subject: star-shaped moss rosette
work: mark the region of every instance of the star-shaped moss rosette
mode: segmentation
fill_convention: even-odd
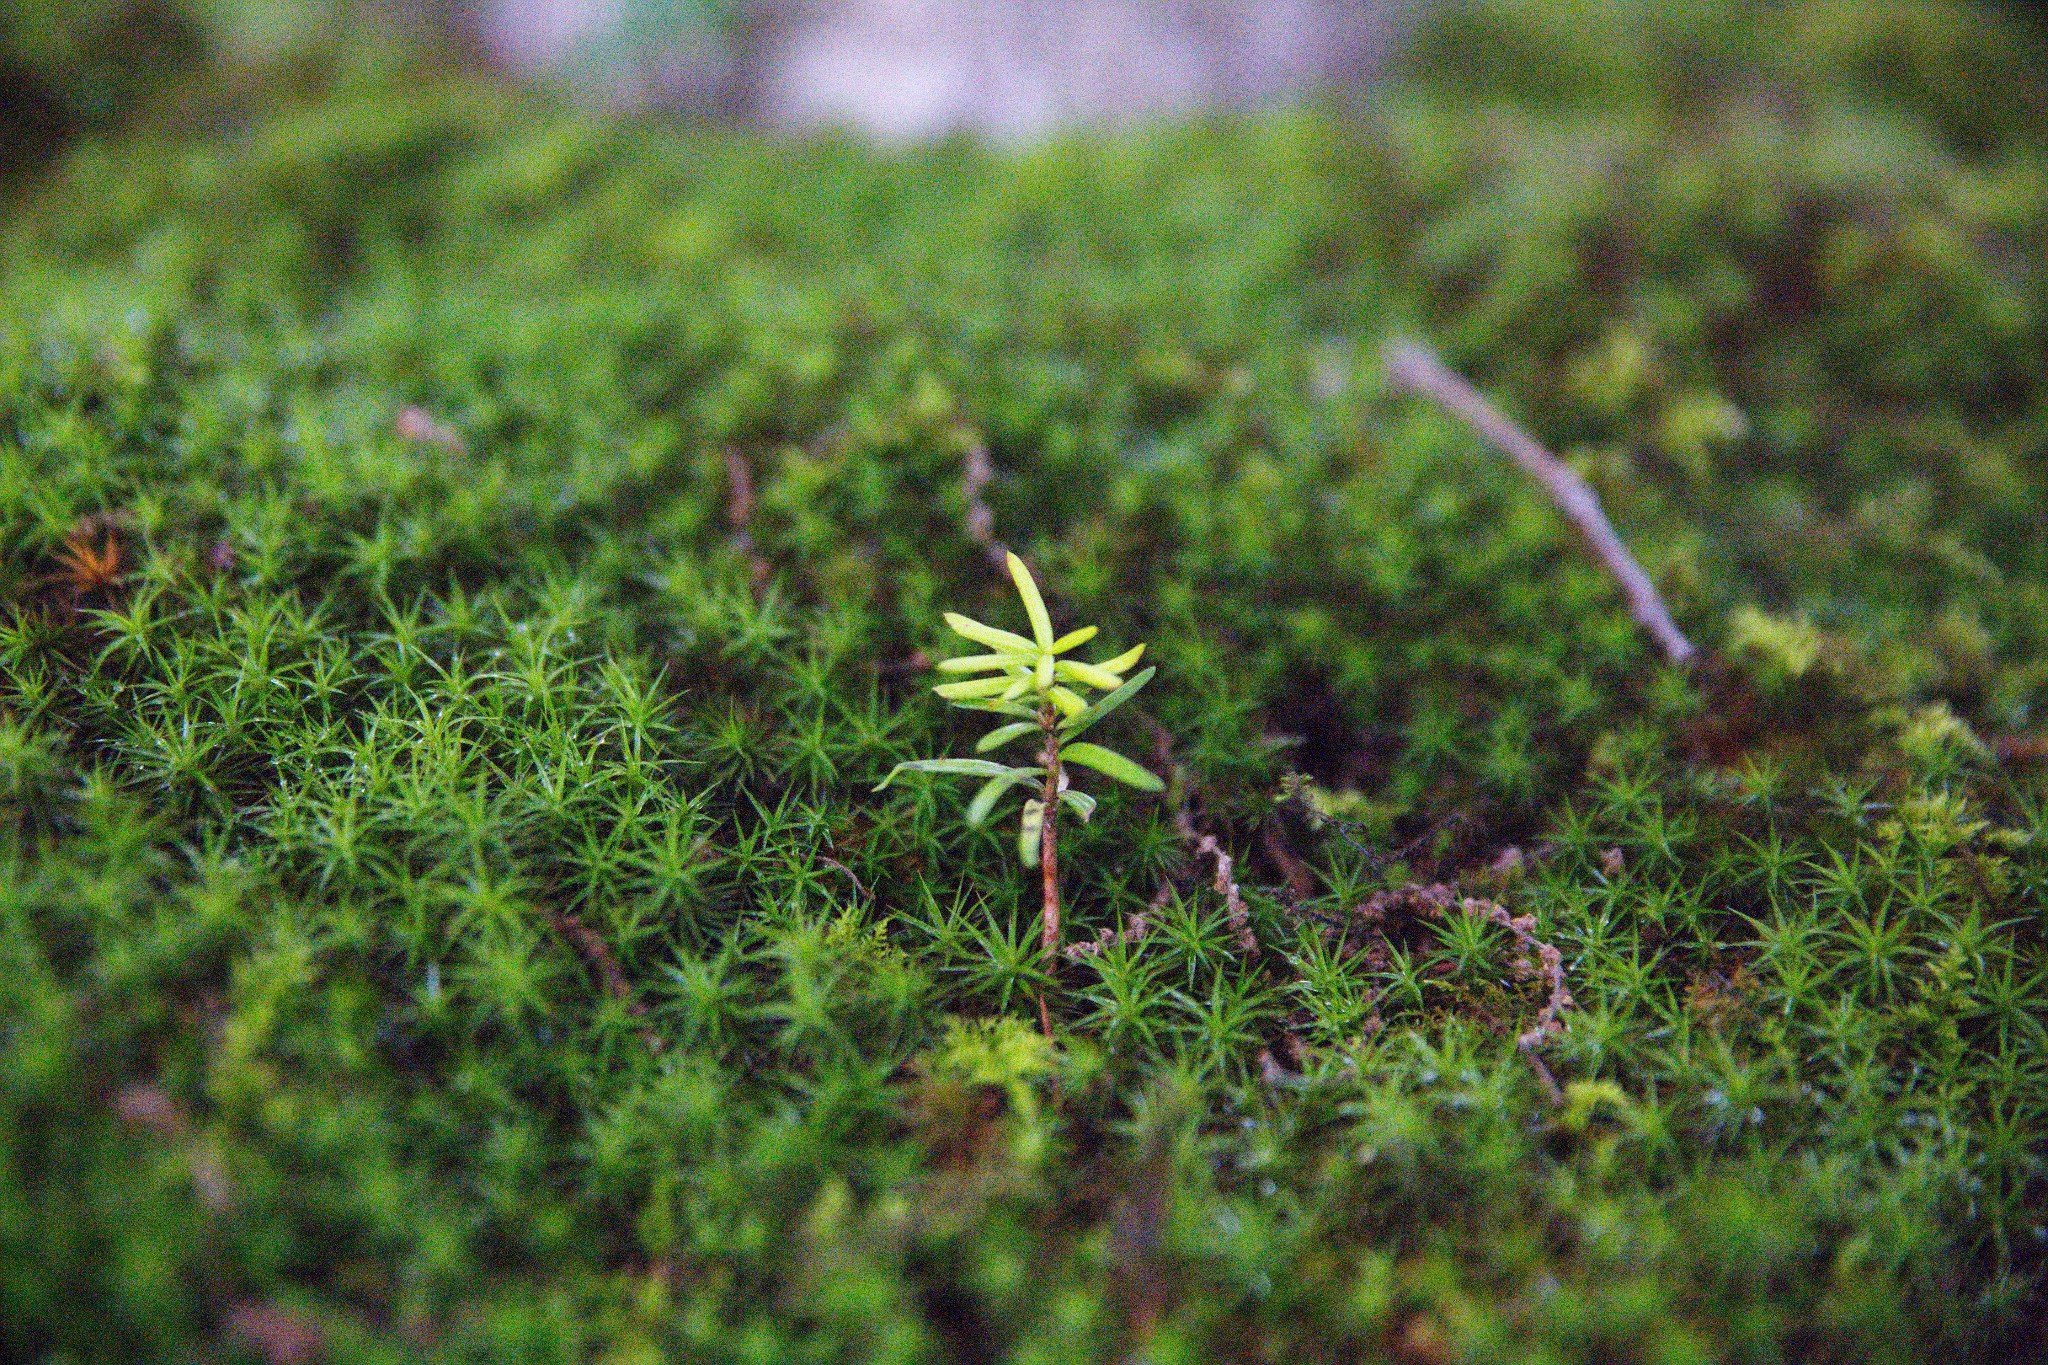
[[[1006,560],[1033,632],[1029,638],[948,611],[944,618],[951,630],[992,652],[953,657],[937,664],[940,673],[989,675],[937,685],[934,692],[958,707],[1016,717],[981,737],[975,751],[986,754],[1029,735],[1041,743],[1036,766],[1014,766],[989,759],[925,759],[898,764],[874,790],[886,788],[900,772],[911,771],[977,776],[986,779],[967,807],[967,822],[979,827],[1012,788],[1036,787],[1039,795],[1025,799],[1021,812],[1018,849],[1024,865],[1041,869],[1043,888],[1043,949],[1050,955],[1059,947],[1059,908],[1055,812],[1063,805],[1087,822],[1097,806],[1093,798],[1070,787],[1065,767],[1076,764],[1138,789],[1155,792],[1164,786],[1158,777],[1122,753],[1079,738],[1142,689],[1157,671],[1152,666],[1126,678],[1145,652],[1142,643],[1110,659],[1092,663],[1062,656],[1099,634],[1092,624],[1057,637],[1040,591],[1024,562],[1013,553]]]

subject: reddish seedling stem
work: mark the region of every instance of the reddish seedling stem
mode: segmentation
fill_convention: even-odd
[[[1056,837],[1061,775],[1057,726],[1059,713],[1049,702],[1041,707],[1039,719],[1046,736],[1041,759],[1045,774],[1041,800],[1043,807],[1040,840],[1040,860],[1042,883],[1042,951],[1050,961],[1056,962],[1060,943],[1060,905]]]
[[[1045,741],[1040,760],[1045,769],[1039,849],[1042,891],[1042,926],[1041,949],[1050,970],[1057,970],[1061,932],[1057,858],[1056,825],[1061,776],[1058,733],[1059,714],[1049,701],[1041,705],[1038,719],[1045,733]],[[1044,1037],[1053,1038],[1053,1028],[1045,996],[1041,990],[1037,1000]]]

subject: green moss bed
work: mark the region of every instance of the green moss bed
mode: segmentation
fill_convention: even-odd
[[[352,84],[207,130],[100,138],[11,189],[0,240],[0,1323],[9,1358],[42,1361],[1791,1361],[2036,1359],[2048,1296],[2048,161],[2038,47],[1975,9],[1812,3],[1586,40],[1598,7],[1545,5],[1450,16],[1422,37],[1423,65],[1354,108],[1221,119],[1002,153],[960,143],[893,153],[595,117],[450,76]],[[958,781],[915,774],[871,790],[899,760],[970,753],[977,728],[929,693],[948,609],[1024,628],[989,535],[1028,558],[1059,621],[1148,644],[1158,678],[1099,733],[1172,779],[1162,795],[1114,789],[1059,841],[1072,958],[1039,956],[1037,894],[1006,824],[969,828]],[[1380,377],[1381,343],[1421,337],[1589,477],[1702,657],[1668,665],[1537,488],[1463,427]],[[1528,1056],[1548,994],[1539,945],[1555,947],[1573,1003]]]

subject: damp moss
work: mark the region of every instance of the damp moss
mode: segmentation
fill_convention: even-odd
[[[512,1359],[925,1360],[2014,1358],[2041,1345],[2048,1047],[2043,834],[2044,176],[2017,35],[1942,7],[1804,5],[1712,28],[1672,21],[1619,48],[1569,40],[1600,6],[1461,10],[1431,32],[1473,60],[1388,85],[1363,109],[1224,119],[998,154],[959,144],[897,154],[596,119],[451,79],[337,91],[206,138],[136,135],[80,147],[13,207],[0,255],[0,1321],[24,1358]],[[1060,837],[1071,956],[1041,958],[1033,884],[946,784],[874,785],[901,761],[971,753],[975,732],[925,691],[947,610],[995,620],[1011,595],[994,542],[1024,555],[1058,615],[1149,646],[1160,675],[1103,733],[1169,780],[1164,794],[1112,791]],[[1463,429],[1381,383],[1377,344],[1421,334],[1588,475],[1707,660],[1666,666],[1538,493]],[[1527,918],[1575,999],[1531,1062],[1515,1045],[1547,1005],[1540,962],[1472,900]],[[1931,52],[1982,70],[1974,93],[1928,75]]]

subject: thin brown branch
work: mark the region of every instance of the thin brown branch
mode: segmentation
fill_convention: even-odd
[[[853,871],[843,863],[829,856],[820,853],[816,855],[820,863],[835,869],[845,875],[853,885],[857,894],[866,899],[869,894],[861,881]]]
[[[755,487],[751,466],[744,453],[736,447],[727,447],[725,454],[728,492],[726,518],[734,546],[746,557],[752,585],[757,592],[772,575],[771,566],[756,552],[750,528],[751,518],[756,499]]]
[[[1678,629],[1649,576],[1628,551],[1602,511],[1597,496],[1585,480],[1514,423],[1428,349],[1412,342],[1398,341],[1388,346],[1382,357],[1388,380],[1397,388],[1430,398],[1509,456],[1541,486],[1621,587],[1638,622],[1650,633],[1672,663],[1686,663],[1698,651]]]
[[[1277,822],[1269,821],[1265,826],[1261,837],[1262,847],[1282,874],[1288,893],[1297,901],[1308,899],[1315,895],[1316,881],[1313,871],[1289,848]]]
[[[1213,835],[1198,832],[1184,805],[1174,815],[1176,827],[1185,842],[1189,844],[1196,859],[1209,856],[1214,862],[1214,890],[1225,899],[1227,923],[1242,951],[1251,956],[1259,955],[1259,946],[1250,926],[1249,912],[1234,876],[1234,858],[1221,847]]]
[[[1214,859],[1215,866],[1214,889],[1225,898],[1227,924],[1234,934],[1238,947],[1248,956],[1259,956],[1259,944],[1251,928],[1249,912],[1234,878],[1234,861],[1212,835],[1202,834],[1196,844],[1196,856],[1208,856]]]
[[[650,1052],[659,1054],[665,1050],[665,1041],[646,1023],[647,1007],[634,994],[616,954],[600,935],[572,913],[557,913],[553,917],[556,928],[579,952],[597,973],[607,994],[638,1022],[637,1031]]]
[[[434,417],[422,407],[410,405],[401,409],[394,418],[393,430],[402,440],[434,446],[449,454],[460,457],[467,454],[467,447],[459,431]]]
[[[1516,970],[1525,977],[1541,977],[1550,989],[1533,1025],[1517,1037],[1517,1047],[1531,1066],[1553,1104],[1562,1102],[1562,1090],[1536,1050],[1552,1036],[1564,1030],[1560,1014],[1575,1004],[1566,983],[1560,949],[1534,936],[1534,916],[1513,916],[1495,901],[1466,897],[1459,904],[1466,915],[1477,916],[1508,930],[1521,953]]]
[[[1518,1051],[1537,1078],[1551,1104],[1556,1107],[1564,1103],[1564,1092],[1547,1064],[1534,1048],[1521,1047]]]
[[[995,475],[987,444],[978,433],[964,432],[965,448],[962,463],[962,493],[966,505],[965,528],[969,539],[981,549],[990,562],[1000,568],[1006,566],[1007,548],[996,538],[994,516],[983,495]]]
[[[729,529],[741,536],[747,533],[755,499],[755,493],[751,467],[744,454],[737,447],[728,447],[724,453],[727,478],[727,495],[726,518]]]
[[[1249,912],[1234,876],[1234,860],[1212,835],[1199,832],[1189,811],[1185,795],[1184,771],[1172,756],[1170,735],[1155,722],[1151,722],[1157,761],[1167,771],[1169,790],[1181,794],[1181,799],[1172,812],[1175,827],[1196,860],[1206,857],[1214,859],[1214,889],[1225,898],[1227,923],[1240,949],[1249,956],[1260,955],[1259,944],[1251,928]]]

